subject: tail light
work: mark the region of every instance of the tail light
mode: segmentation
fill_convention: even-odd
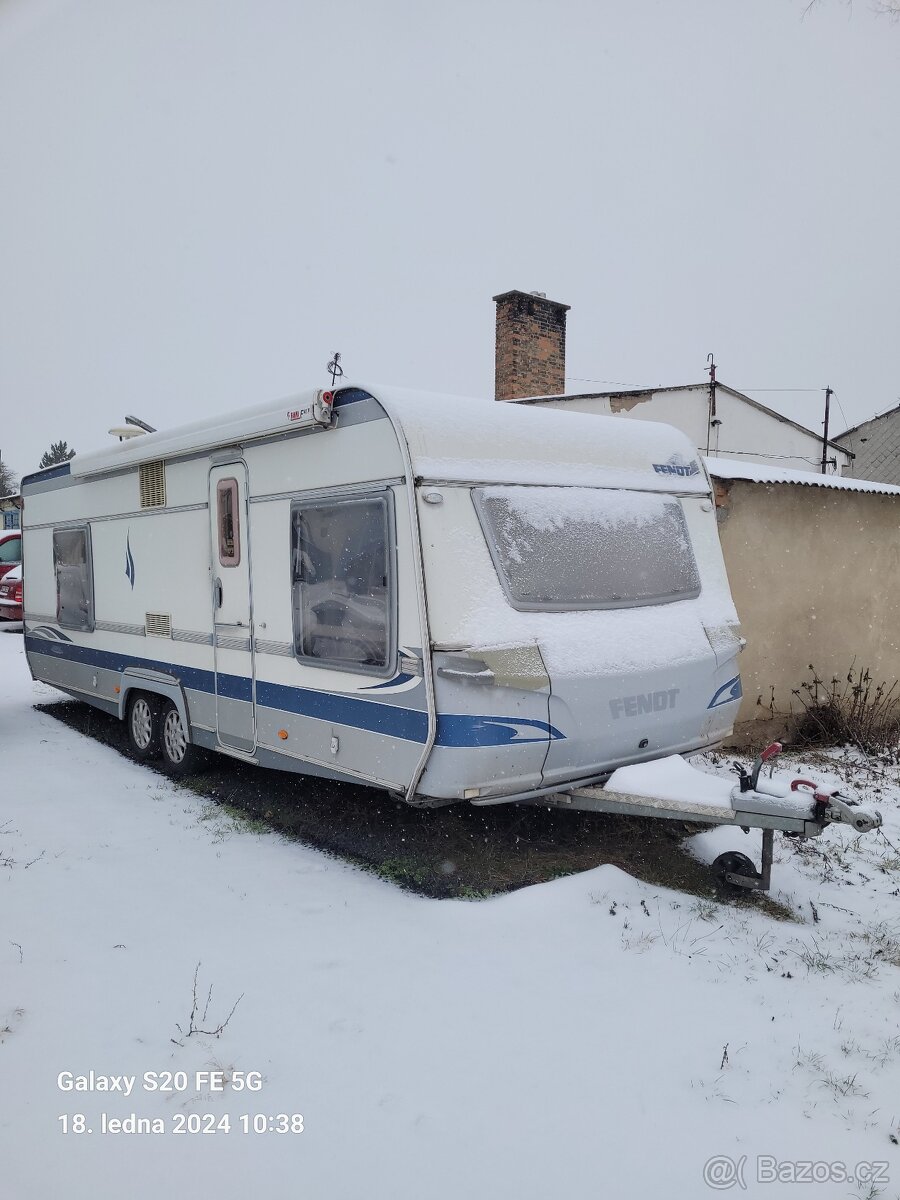
[[[13,585],[12,598],[15,603],[23,604],[23,581],[20,580]]]

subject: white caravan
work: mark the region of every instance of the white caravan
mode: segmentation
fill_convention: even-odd
[[[709,480],[687,438],[669,426],[383,388],[343,386],[132,439],[23,479],[25,642],[32,675],[125,720],[133,751],[179,773],[192,772],[202,750],[216,750],[249,763],[380,786],[417,804],[510,802],[555,797],[575,807],[616,808],[596,787],[618,768],[713,746],[730,732],[742,696],[737,661],[741,642],[719,544]],[[727,800],[694,819],[761,825]],[[814,832],[809,802],[774,823],[800,833]],[[687,810],[629,796],[630,810],[686,818]]]

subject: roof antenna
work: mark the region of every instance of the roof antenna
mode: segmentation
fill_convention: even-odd
[[[334,387],[336,378],[343,377],[344,373],[343,369],[340,365],[340,358],[341,356],[339,352],[335,352],[332,360],[327,365],[327,370],[332,374],[332,388]]]
[[[136,417],[131,415],[125,415],[125,423],[134,426],[148,433],[158,432],[155,428]]]

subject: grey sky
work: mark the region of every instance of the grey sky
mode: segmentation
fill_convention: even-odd
[[[398,0],[0,0],[0,452],[19,474],[32,469],[51,440],[62,438],[83,451],[108,443],[107,429],[130,411],[161,427],[324,384],[326,360],[339,348],[352,379],[492,396],[494,293],[535,288],[569,304],[569,390],[699,381],[714,350],[723,382],[744,389],[834,388],[851,425],[900,399],[897,115],[900,111],[900,28],[865,7],[827,0],[803,20],[801,0],[644,0],[459,0],[450,6]],[[758,398],[815,429],[821,420],[821,392],[756,392]]]

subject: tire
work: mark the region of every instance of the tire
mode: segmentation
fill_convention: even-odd
[[[742,852],[730,851],[720,855],[712,862],[712,871],[719,886],[724,890],[734,894],[755,890],[736,884],[725,878],[727,874],[731,874],[757,880],[761,877],[752,860]]]
[[[163,768],[169,774],[177,777],[195,774],[206,766],[208,761],[206,753],[202,749],[191,743],[189,730],[185,730],[179,711],[173,702],[168,700],[163,703],[159,721],[160,748]]]
[[[147,761],[157,758],[160,752],[160,699],[152,694],[141,691],[133,691],[129,693],[126,715],[126,724],[129,744],[132,754],[141,761]]]

